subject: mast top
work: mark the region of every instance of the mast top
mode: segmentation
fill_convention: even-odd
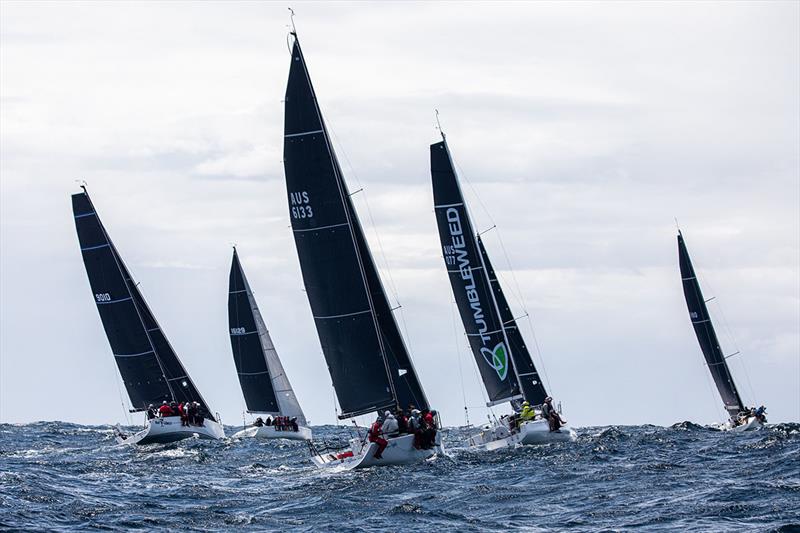
[[[437,129],[442,137],[443,140],[446,140],[446,137],[441,126],[439,118],[439,113],[438,109],[435,109],[435,114]]]
[[[292,8],[288,6],[288,9],[290,13],[290,18],[291,30],[290,34],[294,36],[295,38],[297,37],[295,24],[294,23],[294,16],[295,14]]]

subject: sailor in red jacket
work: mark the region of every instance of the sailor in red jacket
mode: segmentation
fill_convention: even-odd
[[[371,427],[368,434],[368,440],[377,444],[378,448],[374,455],[375,459],[381,459],[383,453],[389,442],[381,436],[382,432],[383,419],[379,416]]]
[[[171,408],[166,401],[163,401],[161,406],[159,408],[159,413],[162,418],[165,417],[173,416],[173,412]]]

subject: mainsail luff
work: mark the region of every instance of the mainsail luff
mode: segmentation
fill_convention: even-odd
[[[436,217],[444,259],[451,285],[468,339],[491,405],[521,398],[522,394],[514,358],[488,273],[455,171],[453,167],[446,140],[430,145],[431,171]]]
[[[284,159],[292,227],[307,293],[325,358],[342,411],[340,418],[348,418],[414,400],[419,408],[427,408],[427,402],[399,332],[362,230],[322,117],[299,43],[295,35],[286,99]]]
[[[745,408],[737,389],[723,353],[710,317],[700,286],[681,232],[679,230],[678,237],[679,262],[683,289],[689,313],[696,335],[710,372],[721,397],[726,410],[732,418],[736,418]]]
[[[541,405],[548,396],[541,377],[534,364],[532,358],[523,338],[521,332],[493,268],[481,237],[477,236],[478,246],[486,267],[488,276],[493,288],[495,297],[510,346],[510,350],[517,370],[517,376],[524,398],[532,405]]]
[[[158,404],[164,401],[197,401],[204,409],[211,412],[169,343],[104,227],[84,187],[84,192],[72,195],[73,212],[84,264],[106,334],[134,410],[144,410],[151,404]]]
[[[306,425],[307,422],[275,348],[243,269],[237,252],[234,247],[229,284],[229,322],[232,348],[242,391],[247,405],[248,412],[296,417],[299,425]]]

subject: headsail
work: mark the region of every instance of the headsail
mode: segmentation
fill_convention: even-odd
[[[137,410],[146,409],[149,404],[159,404],[163,401],[198,401],[209,413],[210,410],[178,358],[149,308],[107,233],[85,189],[84,192],[72,195],[73,213],[84,263],[95,300],[105,331],[130,398],[132,406]]]
[[[398,405],[405,407],[411,403],[421,409],[429,406],[395,320],[345,182],[316,99],[299,42],[295,36],[285,102],[284,162],[292,228],[307,294],[326,361],[342,411],[340,418],[346,418]]]
[[[679,230],[677,237],[678,241],[679,261],[684,293],[690,316],[696,335],[710,372],[723,401],[725,408],[733,419],[745,409],[727,364],[709,315],[707,307],[682,235]]]
[[[497,277],[483,243],[482,238],[478,235],[477,243],[492,286],[499,311],[517,370],[517,374],[524,398],[532,405],[542,405],[547,395],[541,376],[535,367],[531,356]]]
[[[243,394],[249,412],[296,417],[299,425],[303,426],[307,423],[301,408],[281,363],[243,270],[236,249],[234,248],[229,280],[229,297],[228,301],[229,329],[234,360]]]
[[[503,319],[494,296],[486,265],[479,249],[478,243],[451,160],[446,141],[441,141],[430,146],[431,170],[436,218],[446,266],[455,298],[464,327],[491,404],[518,399],[522,393],[516,375],[515,360],[503,323]]]

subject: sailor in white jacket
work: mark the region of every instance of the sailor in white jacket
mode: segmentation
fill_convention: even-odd
[[[385,420],[382,426],[382,432],[386,438],[391,438],[399,436],[399,426],[397,421],[393,414],[389,411],[386,411],[384,416]]]

